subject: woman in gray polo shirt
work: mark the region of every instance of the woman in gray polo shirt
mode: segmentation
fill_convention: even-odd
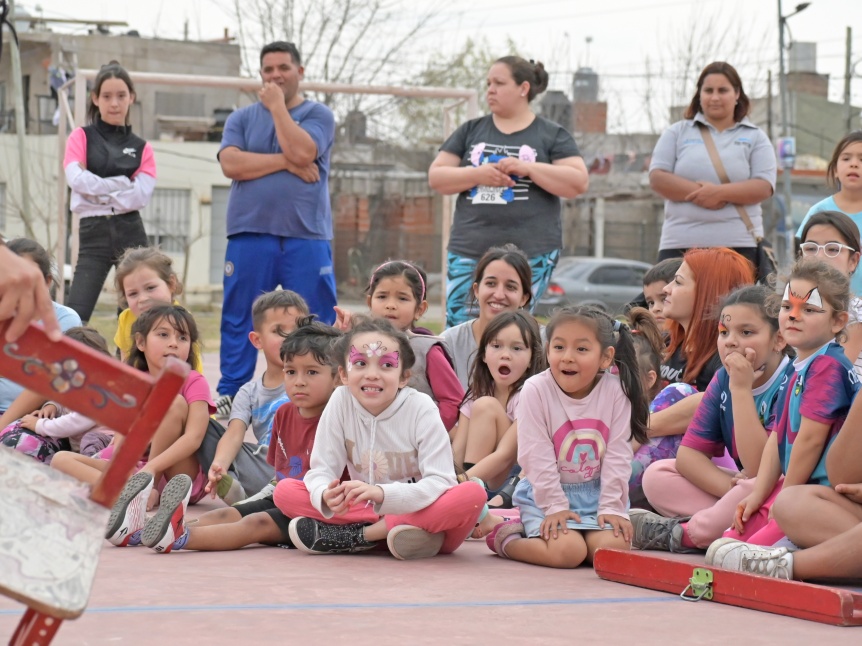
[[[684,114],[684,119],[666,129],[655,146],[649,172],[651,187],[665,199],[665,216],[660,243],[658,260],[682,256],[689,248],[722,246],[731,248],[755,263],[756,258],[754,240],[737,212],[736,205],[744,207],[754,226],[756,235],[763,236],[761,202],[772,195],[776,179],[776,160],[773,148],[767,135],[747,119],[750,104],[737,71],[727,62],[712,62],[703,69],[697,83],[697,90]],[[708,126],[730,182],[722,184],[706,149],[698,123]]]

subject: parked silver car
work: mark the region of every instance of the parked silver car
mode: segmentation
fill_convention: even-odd
[[[571,304],[597,306],[612,315],[621,313],[624,307],[643,291],[643,275],[653,266],[641,261],[610,258],[601,258],[575,256],[561,258],[545,293],[538,301],[535,314],[548,317],[558,307]]]

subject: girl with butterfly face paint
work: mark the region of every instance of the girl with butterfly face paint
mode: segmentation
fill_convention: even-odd
[[[738,504],[732,529],[710,547],[706,561],[728,551],[727,540],[742,540],[758,545],[773,545],[783,537],[783,532],[771,517],[772,503],[781,490],[798,485],[813,484],[830,486],[826,465],[828,451],[845,420],[851,403],[859,388],[859,380],[842,347],[836,342],[842,339],[848,318],[847,311],[850,299],[849,282],[844,273],[816,259],[803,258],[794,265],[784,291],[779,318],[781,335],[796,351],[797,357],[787,372],[787,378],[776,414],[777,422],[765,446],[752,493]]]
[[[449,437],[432,398],[406,385],[416,358],[406,334],[384,319],[360,320],[342,337],[335,351],[340,360],[339,373],[345,386],[336,390],[322,414],[311,455],[310,468],[303,481],[285,479],[277,485],[273,499],[280,510],[292,519],[289,529],[292,544],[301,551],[312,554],[361,552],[385,543],[392,555],[401,560],[423,558],[454,551],[471,532],[487,498],[484,488],[474,482],[456,483]],[[339,481],[346,466],[350,480]]]

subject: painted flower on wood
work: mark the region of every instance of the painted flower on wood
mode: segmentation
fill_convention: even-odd
[[[50,374],[54,376],[51,383],[52,387],[59,393],[63,393],[67,392],[73,388],[79,388],[86,382],[86,374],[79,369],[79,365],[77,361],[73,359],[67,359],[61,362],[56,362],[48,365],[48,370]]]

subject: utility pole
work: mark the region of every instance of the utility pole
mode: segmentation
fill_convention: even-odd
[[[772,88],[772,73],[770,68],[767,72],[767,134],[770,141],[774,141],[773,122]]]
[[[849,133],[852,129],[851,83],[853,70],[851,61],[852,55],[852,30],[850,26],[846,26],[846,33],[845,71],[844,88],[844,100],[846,124],[845,131]]]
[[[26,144],[26,118],[24,104],[24,96],[23,79],[19,46],[15,39],[11,38],[9,42],[12,70],[12,76],[15,111],[15,124],[19,158],[19,169],[21,188],[21,217],[24,224],[27,237],[32,239],[36,237],[32,225],[32,217],[29,184],[29,168]],[[14,20],[14,5],[13,0],[9,0],[9,14]]]
[[[778,0],[779,36],[779,83],[781,99],[781,137],[788,137],[788,104],[789,100],[788,96],[786,75],[784,59],[785,49],[784,39],[785,19],[782,13],[782,1]],[[794,236],[792,214],[792,207],[791,169],[785,162],[782,169],[783,188],[785,211],[786,263],[791,264],[793,255],[793,240]]]
[[[766,99],[767,113],[767,134],[770,142],[774,142],[773,121],[772,83],[772,72],[770,68],[767,71],[767,95]],[[776,225],[776,204],[775,199],[769,199],[769,225],[768,230],[764,221],[764,237],[772,240]]]
[[[792,212],[792,205],[791,174],[796,153],[795,146],[795,140],[789,139],[789,97],[784,58],[785,52],[784,33],[787,19],[805,10],[812,3],[806,2],[798,4],[793,12],[785,16],[782,12],[782,1],[778,0],[779,53],[781,105],[782,115],[782,139],[778,156],[782,166],[785,211],[786,245],[787,255],[785,259],[788,264],[792,262],[794,247],[794,236]]]

